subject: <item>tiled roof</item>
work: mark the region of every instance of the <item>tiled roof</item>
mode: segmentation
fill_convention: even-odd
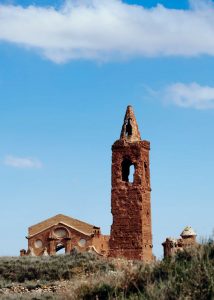
[[[66,216],[62,214],[59,214],[55,216],[43,221],[28,228],[28,232],[29,236],[30,237],[52,226],[56,225],[60,223],[64,223],[65,224],[69,227],[76,229],[76,230],[86,234],[87,235],[91,235],[96,228],[99,229],[99,227],[94,226],[76,219]]]

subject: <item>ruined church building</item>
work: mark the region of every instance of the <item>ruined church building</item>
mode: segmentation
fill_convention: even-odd
[[[142,260],[146,262],[151,262],[154,258],[152,252],[151,198],[150,173],[150,164],[149,160],[150,142],[141,139],[140,134],[132,106],[128,106],[125,115],[120,137],[112,146],[111,203],[111,211],[113,218],[110,236],[101,234],[100,227],[89,224],[79,220],[60,214],[32,226],[28,230],[28,250],[21,249],[20,255],[42,256],[53,255],[62,248],[65,248],[65,253],[70,253],[73,251],[88,251],[96,253],[101,256],[110,257],[123,257],[127,259],[131,259]],[[186,242],[182,242],[183,236],[181,240],[171,241],[169,238],[163,243],[165,256],[170,255],[186,245],[192,245],[195,241],[195,232],[190,228],[184,238]]]

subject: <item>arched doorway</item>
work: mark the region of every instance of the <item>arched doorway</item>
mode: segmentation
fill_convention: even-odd
[[[57,255],[61,255],[66,254],[66,249],[64,244],[62,243],[58,243],[56,246],[56,253]]]

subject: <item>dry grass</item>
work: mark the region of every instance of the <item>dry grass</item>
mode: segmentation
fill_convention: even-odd
[[[212,242],[203,245],[196,249],[191,249],[179,253],[175,256],[169,259],[154,263],[155,264],[146,265],[141,262],[130,262],[123,260],[104,260],[88,254],[79,254],[74,257],[70,255],[45,258],[0,258],[0,278],[1,286],[10,290],[12,284],[21,285],[26,288],[28,292],[12,294],[12,293],[7,294],[5,299],[23,299],[81,299],[85,300],[92,299],[99,300],[116,299],[120,300],[125,299],[136,300],[134,299],[165,300],[205,300],[214,299],[214,246]],[[4,299],[4,293],[0,299]]]

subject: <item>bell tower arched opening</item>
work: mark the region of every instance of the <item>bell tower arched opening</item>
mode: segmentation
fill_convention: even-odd
[[[126,125],[126,136],[131,136],[132,135],[132,131],[131,118],[127,118],[129,119],[125,122],[127,122]]]
[[[122,162],[122,181],[133,183],[134,182],[135,168],[135,167],[131,160],[127,158],[125,158]]]

